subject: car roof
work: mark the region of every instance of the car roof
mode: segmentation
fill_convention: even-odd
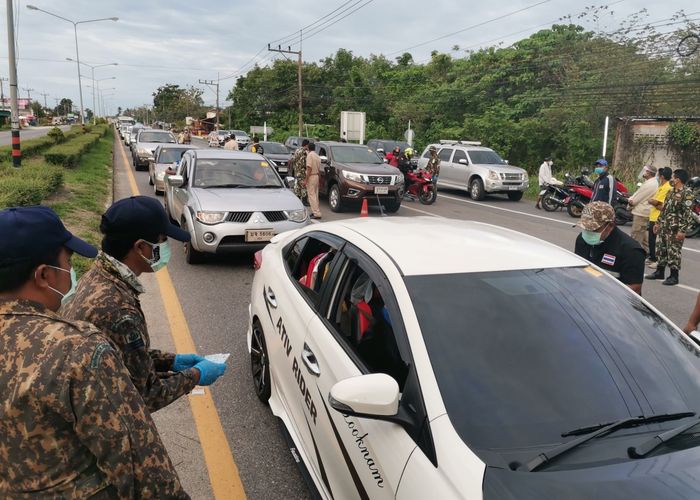
[[[404,275],[425,275],[450,274],[584,266],[589,265],[587,261],[558,246],[516,231],[480,222],[420,216],[418,217],[360,218],[329,222],[314,228],[331,232],[349,230],[367,239],[389,256]]]
[[[457,148],[475,151],[495,151],[492,149],[487,147],[461,144],[446,144],[434,143],[429,145],[424,149],[428,150],[431,146],[435,146],[438,150],[446,148],[450,148],[457,149]]]
[[[260,154],[242,151],[238,151],[212,148],[207,148],[205,149],[192,149],[187,153],[192,152],[197,159],[259,159],[263,157]]]

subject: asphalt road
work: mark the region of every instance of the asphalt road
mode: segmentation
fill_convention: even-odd
[[[190,266],[185,263],[183,252],[175,251],[168,268],[176,288],[198,351],[207,353],[230,352],[229,371],[211,390],[248,498],[280,499],[305,498],[309,495],[268,407],[259,403],[253,392],[246,344],[249,292],[254,273],[251,267],[251,255],[223,258],[211,258],[201,265]],[[474,220],[502,226],[538,237],[572,250],[578,231],[573,225],[578,221],[561,212],[549,213],[535,209],[531,201],[512,202],[503,197],[491,197],[483,202],[474,202],[463,192],[441,190],[435,205],[425,206],[417,202],[405,202],[395,217],[442,217]],[[686,241],[681,272],[681,286],[666,287],[657,282],[644,282],[643,295],[678,325],[684,325],[700,287],[700,238]],[[334,214],[322,200],[323,221],[357,217],[357,213]],[[153,194],[146,172],[137,172],[136,177],[141,194]],[[377,207],[370,207],[370,217],[382,217]],[[614,314],[614,303],[609,310],[601,314]],[[435,257],[439,258],[440,249],[436,249]],[[115,153],[115,161],[120,162],[119,155]]]
[[[33,127],[25,128],[20,131],[20,141],[40,137],[47,134],[53,127],[51,126],[43,126],[41,127]],[[7,145],[11,144],[11,131],[0,131],[0,145]],[[58,127],[65,132],[70,128],[70,125],[63,125]]]

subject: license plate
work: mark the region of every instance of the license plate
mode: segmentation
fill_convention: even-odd
[[[261,242],[270,241],[275,234],[273,229],[266,229],[264,230],[246,230],[245,235],[245,242]]]
[[[508,189],[511,191],[515,191],[519,189],[519,186],[508,186]]]
[[[374,188],[374,194],[381,195],[385,195],[389,193],[389,189],[388,186],[378,186]]]
[[[286,173],[288,172],[288,168],[286,167],[278,167],[278,171],[281,173]]]

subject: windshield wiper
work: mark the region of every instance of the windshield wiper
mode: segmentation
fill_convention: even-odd
[[[631,458],[643,458],[664,443],[669,441],[697,425],[700,424],[700,417],[690,422],[657,435],[638,446],[628,448],[628,456]]]
[[[675,413],[633,417],[619,420],[611,423],[583,428],[583,432],[589,432],[578,438],[558,446],[546,452],[541,453],[520,467],[531,472],[552,461],[558,457],[583,444],[591,440],[602,436],[623,428],[632,427],[639,425],[680,419],[695,416],[696,412],[683,412]],[[573,435],[577,435],[579,429],[561,434],[562,436]]]
[[[203,186],[197,186],[205,189],[220,188],[248,188],[252,187],[252,186],[240,184],[234,184],[236,183],[232,184],[211,185]]]

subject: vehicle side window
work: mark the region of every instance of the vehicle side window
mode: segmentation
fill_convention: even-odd
[[[328,157],[327,152],[325,148],[321,147],[318,152],[319,156],[324,156]]]
[[[348,260],[336,287],[334,299],[328,316],[329,320],[339,337],[362,362],[370,373],[384,373],[393,377],[402,389],[408,373],[408,363],[402,357],[398,347],[392,322],[392,316],[397,317],[398,313],[387,304],[377,284],[364,266],[352,260]]]
[[[452,155],[453,149],[449,148],[444,148],[439,151],[438,156],[440,160],[445,162],[449,162]]]
[[[429,148],[427,149],[426,149],[422,156],[422,158],[430,158],[431,156]]]
[[[458,150],[455,150],[454,156],[452,160],[453,163],[459,163],[460,159],[464,159],[468,161],[466,153],[462,150],[456,149]]]
[[[189,162],[187,159],[183,159],[180,166],[179,171],[180,174],[183,178],[183,186],[187,185],[189,177]]]
[[[324,284],[329,277],[332,265],[338,254],[339,247],[310,236],[305,236],[295,242],[289,247],[285,256],[285,262],[288,273],[297,286],[317,307],[320,303],[320,293]]]

